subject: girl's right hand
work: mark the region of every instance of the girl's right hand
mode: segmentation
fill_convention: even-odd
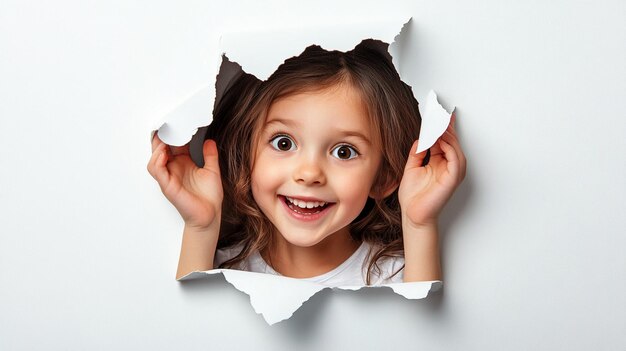
[[[217,149],[215,141],[209,139],[204,142],[203,151],[205,164],[203,168],[198,168],[190,158],[188,144],[181,147],[171,147],[165,144],[155,133],[152,142],[152,155],[147,167],[148,171],[158,183],[164,195],[176,208],[185,222],[185,226],[200,230],[207,229],[216,219],[220,220],[223,192],[219,167]]]

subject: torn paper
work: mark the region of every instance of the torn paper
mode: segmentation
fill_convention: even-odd
[[[349,26],[329,26],[325,28],[318,28],[276,31],[262,31],[239,33],[230,33],[222,35],[220,42],[219,62],[222,62],[222,55],[226,55],[231,62],[236,62],[246,72],[254,75],[261,80],[266,80],[287,58],[299,55],[306,47],[315,44],[327,50],[349,51],[365,39],[375,39],[390,44],[389,51],[392,56],[392,61],[397,71],[401,72],[399,60],[394,54],[400,51],[395,39],[401,34],[400,30],[410,22],[410,17],[406,17]],[[163,118],[164,123],[158,128],[158,135],[167,145],[182,146],[189,142],[198,129],[210,124],[215,100],[221,94],[231,78],[237,74],[233,70],[221,71],[219,66],[214,69],[215,75],[211,76],[206,87],[199,90]],[[424,151],[432,146],[445,130],[441,125],[447,126],[451,116],[437,101],[436,94],[432,91],[424,98],[416,97],[420,104],[420,111],[422,122],[418,152]],[[217,81],[218,76],[226,78],[221,82]],[[427,104],[423,108],[421,104]]]
[[[372,289],[390,288],[396,293],[408,299],[418,299],[425,298],[429,292],[439,290],[443,284],[439,281],[429,281],[405,283],[388,284],[370,287],[356,286],[343,286],[331,287],[303,280],[267,274],[227,269],[217,269],[203,272],[192,272],[178,280],[183,281],[187,280],[200,279],[209,275],[222,274],[228,283],[240,291],[250,296],[250,301],[256,313],[261,314],[267,323],[271,325],[289,318],[308,300],[317,293],[325,289],[357,290],[365,288]]]
[[[423,99],[419,105],[420,114],[422,117],[422,121],[418,145],[416,152],[417,154],[430,148],[445,131],[450,123],[451,113],[449,113],[439,104],[435,92],[431,90],[425,99]]]
[[[243,71],[265,81],[287,58],[300,55],[309,45],[317,45],[326,50],[350,51],[365,39],[372,39],[391,44],[388,49],[397,72],[401,72],[398,52],[402,49],[397,43],[402,29],[408,25],[410,18],[404,17],[375,22],[346,24],[339,26],[327,26],[305,29],[274,31],[261,31],[224,34],[221,38],[221,51],[215,54],[222,58],[227,57],[220,67],[215,67],[215,75],[210,77],[206,87],[200,90],[166,116],[165,121],[158,131],[159,137],[168,145],[181,146],[191,141],[190,149],[197,149],[194,144],[201,145],[203,138],[198,130],[210,124],[215,100],[219,99],[230,79],[236,75],[236,70]],[[379,288],[390,288],[396,293],[410,299],[425,298],[430,291],[437,290],[441,285],[441,281],[390,284],[377,287],[347,286],[330,287],[302,280],[273,275],[225,269],[218,269],[205,272],[194,272],[180,279],[185,280],[213,274],[223,274],[226,280],[239,290],[249,295],[253,308],[271,324],[290,317],[302,304],[319,291],[328,288],[351,290]],[[430,148],[445,131],[451,116],[438,102],[435,94],[432,90],[426,97],[416,98],[420,102],[421,126],[418,152]]]

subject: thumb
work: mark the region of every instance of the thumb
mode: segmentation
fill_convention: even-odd
[[[429,153],[429,149],[423,151],[419,153],[416,152],[418,146],[419,140],[416,140],[413,144],[409,153],[408,159],[406,165],[405,170],[421,167],[425,166],[427,164],[428,160]]]
[[[213,139],[206,139],[203,145],[203,151],[204,163],[203,168],[208,170],[219,171],[218,153],[216,143]]]

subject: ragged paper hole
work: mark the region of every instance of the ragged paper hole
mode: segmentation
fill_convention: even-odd
[[[433,92],[418,107],[410,87],[400,79],[386,43],[393,43],[404,20],[341,31],[336,28],[303,33],[256,33],[257,41],[249,34],[222,37],[224,52],[214,87],[199,92],[167,118],[159,133],[164,142],[174,145],[184,145],[194,127],[197,131],[190,143],[190,152],[195,163],[203,167],[202,152],[205,138],[215,139],[219,152],[219,163],[224,191],[218,248],[215,254],[215,266],[223,268],[204,272],[208,274],[221,273],[236,288],[250,295],[253,307],[271,324],[287,318],[315,293],[325,288],[360,289],[365,285],[388,286],[406,298],[422,298],[440,286],[440,281],[402,283],[404,262],[397,190],[406,161],[406,151],[420,134],[419,152],[429,148],[446,129],[450,116],[437,102]],[[198,123],[207,106],[215,107],[213,123],[207,127],[208,120]],[[282,53],[294,53],[284,63],[276,61],[271,47]],[[181,279],[199,278],[203,273],[191,273]]]

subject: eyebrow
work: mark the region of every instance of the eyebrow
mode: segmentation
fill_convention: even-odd
[[[272,124],[279,123],[285,125],[289,127],[294,127],[298,125],[298,124],[296,121],[292,120],[287,120],[279,118],[276,118],[266,123],[265,127],[266,127]]]
[[[366,144],[372,145],[372,143],[364,134],[357,131],[347,130],[338,130],[342,137],[353,136],[362,139]],[[287,120],[279,118],[275,118],[265,124],[265,130],[269,125],[279,123],[292,128],[298,126],[297,121],[291,120]]]
[[[344,137],[347,136],[353,136],[361,139],[366,143],[369,145],[372,145],[371,141],[363,134],[359,132],[355,131],[340,131],[340,132]]]

